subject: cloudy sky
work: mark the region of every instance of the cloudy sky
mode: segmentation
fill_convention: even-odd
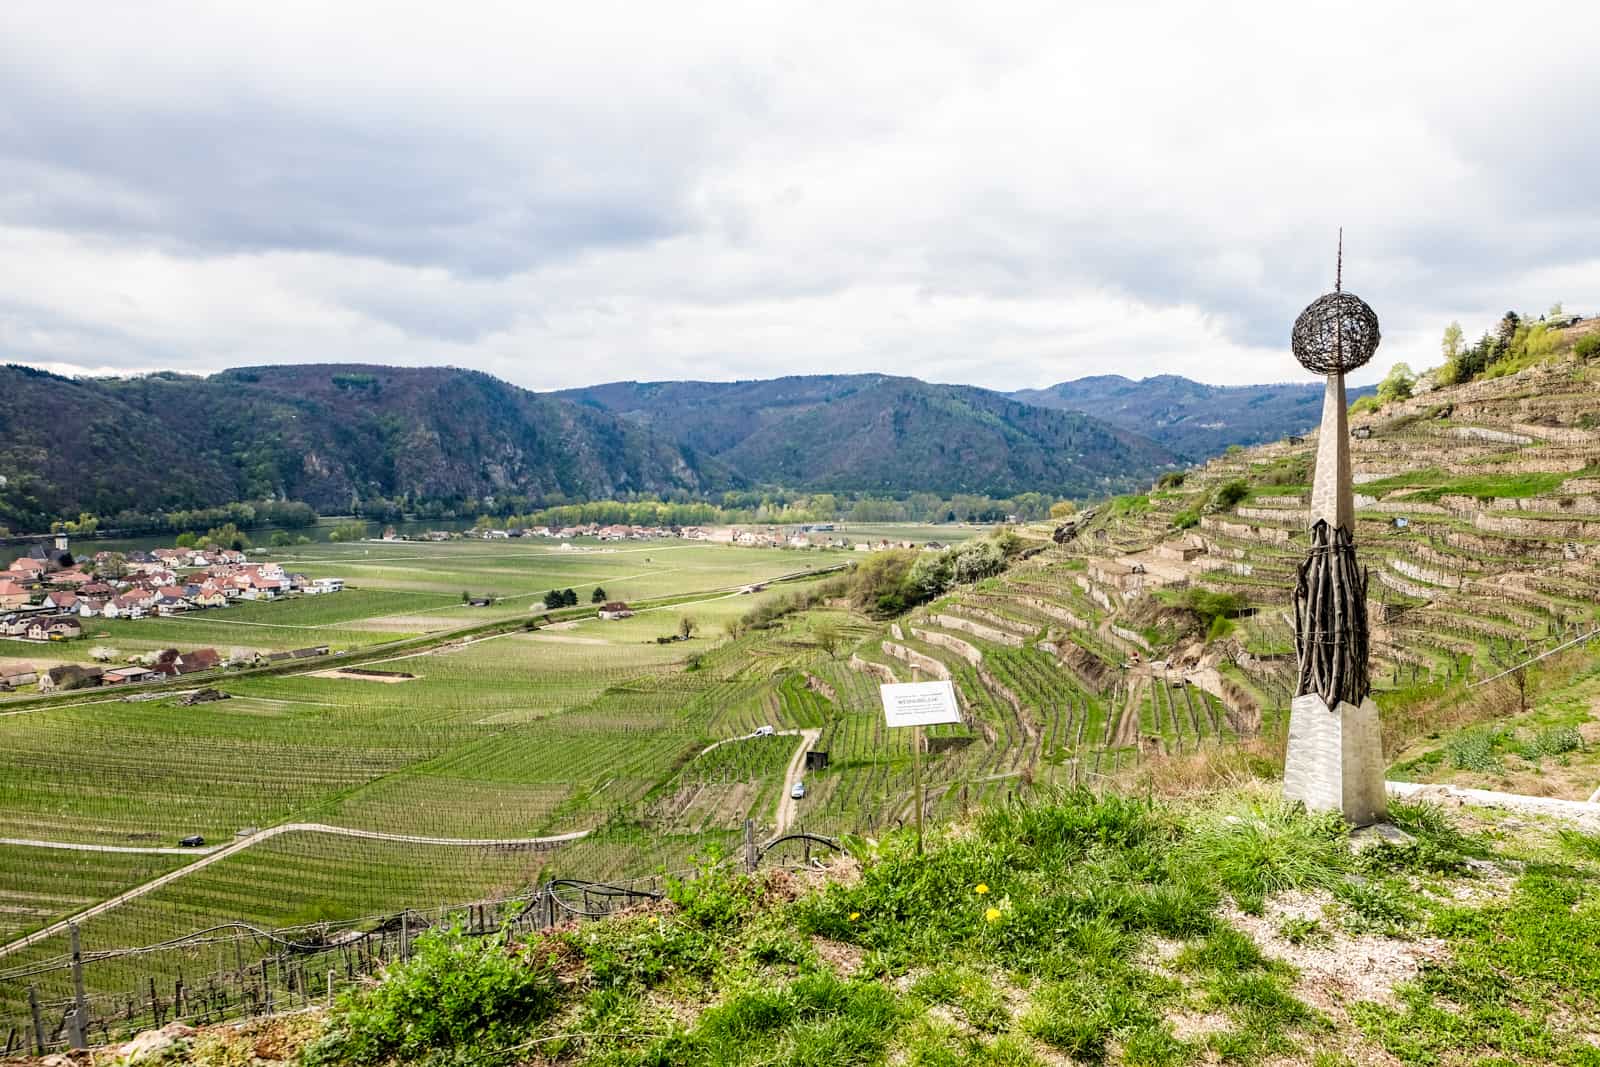
[[[1474,335],[1507,308],[1600,311],[1600,4],[1204,4],[672,3],[213,3],[9,1],[0,7],[0,358],[73,373],[204,372],[253,362],[344,361],[472,366],[537,389],[625,378],[732,378],[873,370],[1014,389],[1095,373],[1179,373],[1222,384],[1304,377],[1285,349],[1293,316],[1332,283],[1335,232],[1346,227],[1346,283],[1380,312],[1386,337],[1377,362],[1436,363],[1439,333],[1455,317]]]

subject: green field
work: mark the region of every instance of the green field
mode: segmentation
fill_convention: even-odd
[[[863,558],[852,551],[788,551],[670,542],[561,548],[543,541],[301,546],[284,565],[311,575],[344,577],[345,592],[99,627],[107,636],[31,652],[85,654],[92,641],[131,651],[170,645],[273,650],[325,643],[348,654],[295,662],[282,672],[208,677],[230,699],[183,708],[172,694],[130,703],[120,691],[86,692],[0,714],[0,838],[166,849],[195,833],[215,848],[251,831],[295,825],[82,922],[89,950],[151,944],[223,920],[267,926],[338,920],[518,893],[541,878],[624,879],[686,869],[709,855],[735,853],[746,819],[771,836],[806,729],[832,765],[805,773],[808,791],[787,829],[869,833],[909,820],[913,795],[910,738],[884,729],[875,676],[851,664],[852,655],[910,676],[881,650],[888,628],[840,606],[817,607],[753,628],[734,625],[753,608],[807,586],[806,574]],[[991,661],[985,678],[953,659],[972,722],[930,732],[954,744],[926,757],[929,813],[946,816],[1015,791],[1026,766],[1044,782],[1077,774],[1075,753],[1104,745],[1110,709],[1041,652],[980,644]],[[168,872],[188,857],[0,846],[0,976],[60,956],[64,935],[6,954],[3,943]],[[92,969],[91,991],[116,994],[146,970],[194,972],[207,961],[179,955]],[[604,622],[589,607],[594,588],[639,608],[631,618]],[[581,607],[558,622],[544,619],[543,593],[572,587]],[[873,530],[873,537],[952,540],[950,527]],[[16,1012],[21,988],[0,978],[4,1009]],[[589,836],[547,848],[529,840],[578,832]],[[995,687],[1000,685],[1034,706],[1024,717]],[[490,608],[465,606],[461,593],[500,598]],[[741,741],[762,725],[792,732]],[[426,837],[427,843],[337,833]],[[824,629],[838,635],[830,651],[818,638]],[[749,594],[746,586],[796,576]],[[386,655],[384,642],[412,642]]]

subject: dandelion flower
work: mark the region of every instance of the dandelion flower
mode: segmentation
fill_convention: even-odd
[[[994,923],[999,921],[1002,917],[1002,913],[998,908],[990,907],[985,911],[984,916],[989,923]]]
[[[849,921],[854,922],[860,919],[860,912],[852,912],[849,916]]]
[[[989,887],[984,883],[978,883],[975,888],[975,892],[979,895],[985,895],[989,893]]]

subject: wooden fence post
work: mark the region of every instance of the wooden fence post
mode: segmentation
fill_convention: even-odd
[[[29,1002],[33,1025],[35,1050],[37,1055],[43,1057],[46,1052],[45,1038],[36,986],[29,984]]]
[[[69,1017],[68,1028],[69,1039],[74,1049],[83,1049],[87,1047],[86,1035],[87,1009],[82,966],[79,927],[75,924],[69,924],[69,934],[72,978],[74,990],[74,1004]]]

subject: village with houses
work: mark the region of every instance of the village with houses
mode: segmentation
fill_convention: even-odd
[[[145,619],[225,607],[233,603],[272,600],[293,594],[318,595],[342,591],[342,578],[311,579],[273,562],[250,562],[243,552],[231,549],[169,548],[127,552],[97,552],[87,561],[76,559],[65,535],[36,545],[0,572],[0,638],[39,643],[68,641],[85,637],[85,619]],[[218,669],[226,664],[215,649],[205,648],[185,652],[169,649],[139,657],[124,667],[105,667],[65,664],[40,671],[23,662],[0,667],[0,692],[34,684],[42,692],[141,682]],[[319,647],[279,656],[326,655],[329,650]]]

